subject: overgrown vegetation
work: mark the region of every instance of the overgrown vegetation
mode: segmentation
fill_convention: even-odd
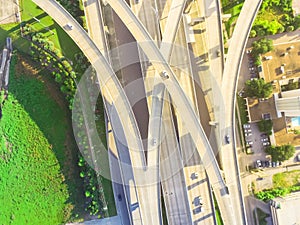
[[[245,84],[245,93],[247,97],[258,98],[268,98],[272,93],[273,88],[271,83],[266,83],[265,80],[260,78],[260,79],[247,80]]]
[[[285,32],[283,31],[289,32],[298,29],[300,26],[300,15],[294,17],[292,7],[292,0],[264,0],[260,8],[259,12],[250,32],[250,37],[262,36],[275,34]],[[226,30],[229,37],[230,37],[234,28],[237,19],[243,6],[244,0],[221,0],[222,4],[222,9],[224,14],[231,14],[231,16],[225,24]]]
[[[66,168],[66,159],[73,160],[67,149],[73,146],[67,140],[67,135],[69,131],[66,112],[60,105],[51,98],[46,90],[44,81],[24,74],[16,74],[15,66],[17,62],[16,57],[13,57],[12,62],[10,79],[9,94],[3,105],[3,115],[0,122],[0,141],[1,145],[0,154],[0,171],[1,175],[0,184],[0,204],[5,207],[1,207],[0,221],[4,224],[40,224],[42,220],[44,224],[61,224],[70,220],[80,209],[74,207],[79,207],[82,203],[82,198],[80,194],[80,184],[68,171],[73,168]]]
[[[72,67],[71,63],[65,58],[61,54],[59,50],[55,48],[53,42],[44,37],[42,33],[34,31],[31,25],[28,24],[22,27],[23,35],[29,39],[31,43],[31,49],[30,53],[34,60],[40,63],[44,67],[51,71],[51,73],[54,77],[56,82],[60,84],[60,89],[62,93],[66,94],[67,99],[70,103],[70,108],[73,103],[73,97],[75,93],[76,89],[76,79],[79,75]],[[76,61],[76,69],[79,71],[83,71],[88,68],[88,63],[86,59],[82,54],[79,53],[75,55]]]
[[[299,185],[300,181],[300,170],[293,170],[295,171],[291,171],[280,173],[276,173],[278,174],[273,175],[273,187],[276,188],[290,188],[288,187]]]
[[[292,7],[292,0],[263,0],[259,13],[253,25],[251,32],[250,37],[272,35],[286,31],[289,32],[299,28],[300,26],[300,16],[294,17]]]
[[[271,155],[272,159],[272,161],[277,161],[282,162],[291,158],[295,153],[295,147],[291,145],[287,144],[286,145],[278,146],[268,146],[265,150],[266,153]]]
[[[300,173],[299,169],[294,171],[280,173],[273,175],[273,189],[272,189],[261,191],[255,194],[257,198],[258,198],[264,201],[267,201],[276,197],[280,197],[281,196],[283,197],[292,192],[299,191],[300,191],[300,185],[299,187],[300,181]]]

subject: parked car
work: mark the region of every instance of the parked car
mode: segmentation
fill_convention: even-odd
[[[271,164],[270,161],[265,161],[265,167],[270,167]]]
[[[246,128],[251,128],[251,125],[249,124],[245,124],[244,123],[243,128],[248,129]]]
[[[245,137],[252,135],[252,133],[250,131],[249,133],[245,133]]]
[[[263,146],[269,146],[270,144],[270,142],[263,142]]]
[[[253,143],[253,141],[247,141],[246,144],[248,145],[252,145]]]
[[[262,138],[261,140],[262,142],[266,142],[270,139],[266,138]]]
[[[262,163],[261,160],[257,160],[256,163],[257,168],[258,168],[262,167]]]

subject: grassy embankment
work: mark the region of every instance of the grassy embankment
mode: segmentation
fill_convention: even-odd
[[[0,122],[0,141],[1,145],[0,164],[0,205],[5,206],[1,208],[0,221],[5,224],[40,224],[42,220],[44,224],[60,224],[69,220],[72,213],[74,215],[82,211],[83,196],[80,192],[82,183],[78,176],[76,166],[77,158],[74,150],[75,146],[72,135],[69,112],[63,98],[53,82],[40,74],[24,60],[14,58],[12,64],[8,99],[3,103],[3,116]]]

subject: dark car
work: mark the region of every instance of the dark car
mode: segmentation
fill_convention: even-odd
[[[230,136],[228,134],[224,136],[226,137],[225,138],[226,144],[229,144],[230,142]]]
[[[270,167],[270,162],[269,161],[265,161],[265,167]]]
[[[119,195],[117,196],[119,201],[123,200],[122,199],[121,194],[117,194]]]

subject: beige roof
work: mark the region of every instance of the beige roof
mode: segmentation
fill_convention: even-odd
[[[273,221],[274,225],[299,225],[300,223],[299,205],[300,205],[300,192],[295,192],[283,198],[282,197],[276,198],[273,200],[275,204],[280,207],[275,207],[271,205],[271,209]]]
[[[294,11],[294,15],[299,15],[300,13],[300,1],[298,0],[293,0],[292,3],[292,7]]]

